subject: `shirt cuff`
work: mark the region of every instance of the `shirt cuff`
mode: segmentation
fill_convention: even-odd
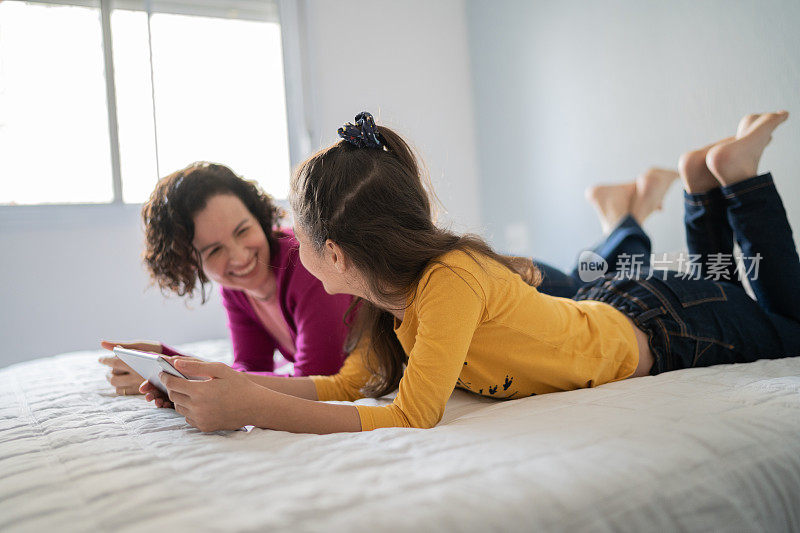
[[[339,388],[336,384],[333,376],[324,376],[317,375],[313,376],[308,376],[316,388],[317,400],[322,401],[347,401],[347,398],[343,398]]]
[[[412,427],[403,417],[395,416],[395,410],[397,407],[393,405],[381,406],[374,406],[356,405],[357,410],[361,421],[361,427],[362,431],[370,431],[378,428],[393,427]]]

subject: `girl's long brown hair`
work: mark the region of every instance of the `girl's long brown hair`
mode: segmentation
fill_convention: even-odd
[[[487,256],[519,274],[528,283],[535,286],[541,282],[541,275],[530,259],[498,255],[481,237],[474,235],[458,235],[436,226],[433,219],[430,182],[422,177],[415,153],[398,134],[384,126],[378,130],[384,144],[383,148],[359,148],[343,140],[315,154],[300,165],[293,176],[290,197],[296,223],[308,236],[319,253],[328,239],[338,244],[365,279],[370,296],[381,302],[405,302],[412,297],[426,267],[448,251],[461,250],[473,257]],[[358,309],[344,349],[351,352],[362,340],[367,365],[373,376],[362,391],[366,396],[378,397],[393,391],[399,384],[407,357],[393,330],[394,318],[390,312],[367,301],[355,301],[349,312]]]

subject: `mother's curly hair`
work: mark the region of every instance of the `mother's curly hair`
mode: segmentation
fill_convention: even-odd
[[[209,280],[202,269],[202,259],[192,243],[194,236],[194,215],[203,209],[211,197],[222,194],[229,194],[238,197],[259,223],[267,237],[271,253],[276,253],[277,248],[274,230],[283,214],[282,210],[275,205],[272,197],[262,191],[255,182],[243,179],[226,166],[207,162],[196,162],[159,180],[148,201],[143,205],[142,214],[145,227],[145,242],[144,260],[153,281],[164,292],[173,292],[180,296],[193,296],[199,279],[202,302],[206,301],[205,287]]]

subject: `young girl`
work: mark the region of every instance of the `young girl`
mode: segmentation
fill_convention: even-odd
[[[317,154],[300,166],[292,182],[292,200],[301,261],[329,292],[351,294],[364,301],[347,342],[352,351],[339,374],[288,379],[237,374],[224,365],[176,359],[175,366],[186,374],[208,378],[197,382],[163,376],[176,410],[201,431],[232,429],[246,425],[300,432],[356,431],[395,426],[428,428],[436,425],[455,386],[493,398],[513,398],[598,385],[619,380],[682,368],[800,355],[800,265],[782,204],[769,174],[756,176],[757,163],[775,128],[788,114],[772,113],[749,119],[740,136],[686,156],[683,176],[686,188],[686,231],[691,253],[704,257],[732,252],[734,235],[746,257],[763,256],[758,276],[748,269],[749,280],[759,302],[752,301],[737,283],[687,279],[673,272],[662,279],[606,276],[582,288],[574,300],[543,295],[535,287],[539,273],[533,266],[498,255],[478,237],[454,235],[433,225],[429,200],[415,160],[406,143],[389,128],[376,128],[368,113],[357,116],[358,125],[348,124],[339,132],[344,140]],[[353,400],[366,396],[379,397],[398,388],[396,399],[388,406],[326,404],[314,400]],[[146,382],[141,388],[149,401],[156,398],[156,390]]]
[[[153,279],[165,291],[191,296],[199,280],[201,295],[205,302],[205,287],[210,279],[219,283],[233,345],[235,370],[270,374],[274,369],[273,354],[276,348],[286,360],[294,363],[293,376],[335,374],[345,359],[343,348],[347,330],[342,319],[352,299],[346,294],[328,295],[318,281],[300,263],[297,253],[298,244],[290,230],[278,229],[279,211],[271,199],[252,182],[242,179],[226,166],[204,162],[193,164],[160,180],[142,211],[146,236],[145,261]],[[137,393],[143,379],[117,357],[103,357],[101,362],[113,368],[108,378],[119,394]],[[179,355],[175,350],[158,342],[140,341],[123,342],[103,341],[101,346],[110,350],[116,345],[170,355]]]

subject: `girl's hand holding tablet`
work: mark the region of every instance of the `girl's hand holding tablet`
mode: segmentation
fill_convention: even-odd
[[[138,387],[137,392],[145,395],[145,400],[149,402],[153,401],[157,408],[174,408],[173,402],[171,402],[165,393],[157,388],[153,383],[143,380]],[[177,368],[174,361],[179,357],[175,356],[163,356],[172,366]]]
[[[184,379],[164,373],[158,377],[169,392],[168,399],[150,382],[141,383],[140,392],[144,394],[147,401],[153,401],[159,407],[171,407],[184,416],[189,424],[205,432],[221,430],[235,430],[251,423],[252,410],[250,405],[255,405],[258,392],[266,390],[249,379],[246,374],[236,371],[223,363],[201,361],[185,357],[165,357],[183,375],[192,376],[191,380]]]

